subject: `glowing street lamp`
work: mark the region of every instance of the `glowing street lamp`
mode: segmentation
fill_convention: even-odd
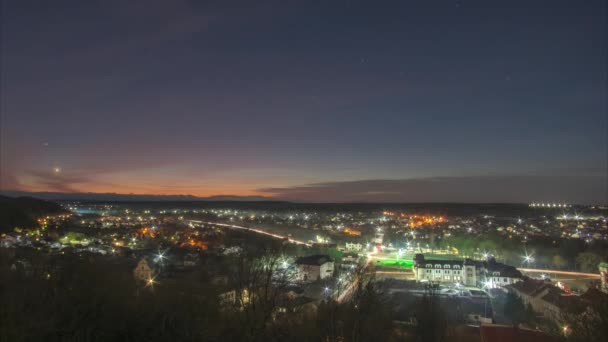
[[[154,284],[158,283],[157,282],[153,277],[149,277],[146,282],[146,286],[152,288]]]
[[[533,263],[535,259],[534,258],[533,256],[529,255],[526,254],[524,257],[524,261],[528,264]]]
[[[162,264],[165,259],[167,259],[165,252],[159,250],[158,253],[155,258],[155,261]]]

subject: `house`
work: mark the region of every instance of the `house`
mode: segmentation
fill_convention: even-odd
[[[306,282],[311,282],[327,278],[332,276],[334,271],[334,263],[328,255],[310,255],[312,256],[302,257],[297,259],[296,263],[298,270],[298,277],[301,281]]]
[[[274,318],[277,318],[280,314],[297,312],[304,313],[312,313],[316,312],[318,300],[305,296],[304,295],[304,289],[297,286],[288,286],[280,290],[280,293],[276,296],[277,302],[277,307],[274,313]]]
[[[525,305],[530,305],[535,312],[542,315],[548,319],[558,323],[562,321],[563,315],[567,312],[574,312],[581,311],[584,307],[583,301],[580,296],[566,294],[561,289],[546,281],[527,278],[525,280],[508,286],[507,288],[516,294],[521,298]]]
[[[349,251],[360,252],[365,250],[365,245],[364,245],[360,243],[352,243],[346,242],[344,248],[345,251]]]
[[[154,277],[154,272],[152,268],[150,267],[146,258],[142,258],[138,263],[136,267],[133,272],[134,274],[135,279],[139,281],[147,282]]]
[[[228,308],[242,310],[248,305],[249,305],[252,299],[248,289],[243,289],[239,290],[235,289],[223,293],[219,295],[220,305],[224,308]]]
[[[295,296],[297,297],[287,299],[282,302],[278,306],[273,316],[276,318],[281,314],[290,313],[297,313],[295,312],[303,313],[307,313],[311,314],[316,312],[318,303],[319,301],[315,299],[309,297],[303,296]]]
[[[504,287],[515,283],[521,281],[523,277],[520,271],[515,268],[515,267],[496,262],[494,258],[489,258],[485,264],[484,262],[485,270],[484,274],[485,278],[484,283],[485,287],[490,288]]]

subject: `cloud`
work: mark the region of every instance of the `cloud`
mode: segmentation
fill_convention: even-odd
[[[27,186],[32,188],[43,189],[46,191],[71,192],[75,192],[76,190],[75,186],[79,184],[91,182],[89,178],[81,175],[73,174],[69,174],[41,171],[31,171],[27,173],[28,182]]]
[[[261,193],[278,199],[321,202],[449,202],[488,203],[526,203],[532,201],[564,201],[570,203],[608,203],[606,188],[606,177],[599,175],[581,176],[525,175],[505,176],[430,177],[426,178],[382,180],[365,180],[341,182],[328,182],[289,187],[262,188],[257,190]]]

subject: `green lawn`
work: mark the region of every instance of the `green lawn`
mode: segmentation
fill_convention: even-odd
[[[413,260],[402,260],[390,259],[388,260],[378,260],[377,259],[376,264],[383,266],[397,266],[406,268],[410,268],[413,267]]]

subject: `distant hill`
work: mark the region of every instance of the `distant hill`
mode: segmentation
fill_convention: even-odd
[[[20,197],[24,196],[47,200],[70,201],[119,201],[139,202],[148,201],[170,201],[174,202],[185,201],[230,201],[249,202],[266,201],[273,200],[260,196],[246,196],[224,195],[205,197],[199,197],[191,195],[151,195],[129,194],[105,193],[74,193],[52,192],[34,192],[12,191],[0,191],[0,195],[12,197]]]
[[[0,232],[9,232],[15,227],[34,227],[37,223],[36,218],[48,215],[66,212],[59,204],[52,202],[29,197],[21,197],[13,198],[4,196],[0,196]]]

